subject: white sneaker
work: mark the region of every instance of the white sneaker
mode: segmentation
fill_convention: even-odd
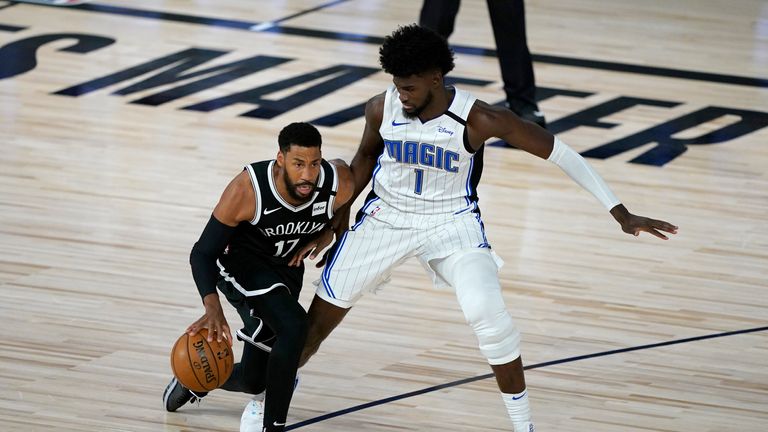
[[[240,432],[262,432],[263,428],[264,410],[264,401],[258,399],[254,398],[246,405],[241,417]]]

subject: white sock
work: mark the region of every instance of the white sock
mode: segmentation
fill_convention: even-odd
[[[265,391],[262,391],[262,392],[256,395],[252,395],[252,398],[250,399],[263,402],[265,397]]]
[[[516,432],[533,432],[533,427],[531,420],[530,409],[527,389],[524,389],[522,393],[511,394],[501,393],[510,418],[514,426]]]

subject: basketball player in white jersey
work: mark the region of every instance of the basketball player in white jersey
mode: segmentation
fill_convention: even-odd
[[[444,86],[444,76],[454,68],[453,54],[444,39],[433,31],[414,25],[399,28],[386,38],[379,52],[382,68],[393,77],[393,85],[384,93],[373,97],[366,105],[366,123],[361,143],[351,165],[355,188],[351,203],[372,179],[372,189],[353,226],[347,231],[349,212],[339,212],[331,222],[337,234],[337,242],[328,254],[321,280],[310,308],[308,337],[301,363],[305,363],[363,293],[374,290],[388,280],[393,269],[407,258],[415,256],[429,269],[435,284],[453,286],[466,320],[475,332],[481,351],[491,365],[516,432],[533,432],[520,352],[520,334],[505,307],[497,274],[500,263],[486,239],[478,205],[476,190],[482,166],[483,142],[492,137],[497,137],[527,152],[556,164],[580,185],[596,197],[628,234],[638,235],[642,230],[667,240],[663,232],[676,233],[677,227],[665,222],[631,214],[584,159],[567,145],[535,124],[520,119],[509,110],[492,106],[457,88]],[[332,234],[327,231],[298,252],[291,264],[298,265],[306,254],[313,258],[332,241]]]

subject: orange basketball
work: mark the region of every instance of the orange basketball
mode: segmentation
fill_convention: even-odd
[[[180,336],[174,345],[171,352],[171,366],[174,374],[184,387],[197,392],[205,392],[213,390],[224,384],[231,374],[233,369],[233,353],[228,343],[224,340],[218,343],[216,339],[209,343],[206,338],[208,333],[207,329],[201,329],[193,337],[186,333]]]

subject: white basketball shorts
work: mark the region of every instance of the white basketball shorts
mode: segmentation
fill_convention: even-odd
[[[431,261],[448,257],[457,252],[469,249],[483,248],[490,249],[479,213],[470,210],[458,214],[436,215],[425,215],[402,212],[389,206],[378,198],[372,198],[361,208],[362,216],[339,240],[329,256],[320,280],[316,282],[317,288],[316,294],[323,299],[339,307],[349,308],[366,292],[373,292],[389,281],[392,270],[409,258],[416,256],[430,274],[436,287],[450,285],[431,267]],[[503,262],[493,252],[494,259],[500,268]]]

